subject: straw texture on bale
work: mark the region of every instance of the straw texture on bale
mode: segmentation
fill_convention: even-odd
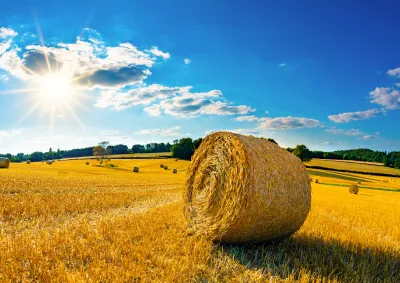
[[[173,173],[177,173],[177,169],[174,168],[172,171]]]
[[[265,242],[290,236],[298,230],[305,221],[311,206],[311,189],[309,177],[305,167],[297,157],[273,143],[265,139],[258,138],[225,132],[217,132],[206,137],[193,156],[186,183],[185,208],[185,215],[189,223],[189,232],[198,236],[203,236],[225,243],[236,244]]]
[[[134,172],[138,173],[139,171],[139,167],[134,166],[136,167],[133,168],[133,172]]]
[[[160,168],[163,168],[164,166],[164,164],[160,164]]]
[[[5,169],[9,168],[10,164],[10,160],[8,158],[0,157],[0,167],[1,169]]]
[[[349,192],[352,194],[358,194],[359,189],[357,185],[354,184],[349,187]]]

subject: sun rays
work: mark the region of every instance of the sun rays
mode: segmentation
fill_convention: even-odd
[[[20,100],[17,106],[29,105],[23,116],[19,119],[18,124],[21,124],[35,113],[38,113],[38,118],[40,119],[48,117],[50,127],[53,127],[56,118],[62,118],[66,124],[69,121],[74,121],[83,127],[82,123],[75,110],[79,108],[90,111],[87,107],[84,106],[82,100],[89,97],[82,88],[76,84],[77,80],[81,79],[87,75],[74,74],[74,71],[69,69],[61,64],[57,64],[56,66],[52,66],[51,59],[51,53],[45,47],[45,42],[40,27],[37,25],[38,34],[42,48],[42,54],[44,58],[42,62],[37,61],[36,68],[30,68],[26,66],[22,66],[24,71],[28,76],[22,88],[1,92],[0,94],[25,94],[25,98]]]

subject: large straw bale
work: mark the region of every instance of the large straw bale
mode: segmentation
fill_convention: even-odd
[[[357,185],[353,184],[349,187],[349,192],[352,194],[358,194],[359,190],[359,187]]]
[[[177,173],[177,169],[175,167],[172,171],[173,173]]]
[[[167,170],[168,170],[168,166],[164,165],[164,169]]]
[[[91,163],[87,162],[86,161],[86,165],[89,165]]]
[[[265,139],[224,132],[217,132],[206,137],[194,154],[188,173],[186,184],[187,191],[185,197],[185,215],[189,223],[189,231],[195,235],[202,236],[226,243],[236,244],[265,242],[290,236],[298,230],[305,221],[311,206],[311,188],[308,174],[305,167],[297,157],[273,143]]]
[[[164,166],[164,164],[160,164],[160,168],[163,168]]]
[[[139,167],[134,166],[136,167],[133,168],[133,172],[138,173],[139,171]]]
[[[1,169],[5,169],[9,168],[10,164],[10,160],[8,158],[0,157],[0,167]]]

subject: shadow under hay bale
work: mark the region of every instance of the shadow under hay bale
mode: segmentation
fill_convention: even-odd
[[[8,158],[0,157],[0,169],[8,169],[9,167],[11,162],[10,161]]]
[[[358,194],[359,190],[359,187],[356,185],[354,184],[349,187],[349,192],[352,194]]]
[[[137,166],[133,167],[133,172],[138,173],[139,171],[139,167],[135,167]]]
[[[361,247],[356,244],[350,243],[343,243],[338,240],[306,235],[291,237],[281,241],[264,244],[236,245],[215,245],[216,254],[231,259],[239,264],[238,268],[244,268],[247,270],[255,270],[263,274],[269,274],[272,278],[283,279],[276,281],[282,282],[291,275],[291,281],[299,281],[305,272],[329,282],[347,282],[356,274],[358,275],[357,282],[399,282],[400,258],[400,254],[376,248]],[[358,272],[361,266],[369,272]],[[333,268],[320,268],[327,265],[335,267]],[[266,279],[265,282],[271,282]],[[313,281],[309,279],[307,282]]]
[[[287,237],[296,232],[303,224],[310,210],[311,204],[311,189],[308,172],[302,162],[297,157],[273,143],[265,139],[224,132],[217,132],[206,137],[193,156],[186,183],[185,208],[185,215],[189,223],[189,233],[198,236],[204,236],[223,243],[237,244],[266,242]]]
[[[173,173],[177,173],[177,169],[174,168],[172,171]]]

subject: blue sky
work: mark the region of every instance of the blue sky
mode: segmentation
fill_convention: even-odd
[[[102,140],[126,144],[169,141],[187,136],[198,138],[216,130],[228,130],[240,133],[274,138],[284,147],[303,143],[313,150],[330,150],[363,147],[389,151],[400,150],[400,60],[398,49],[400,42],[398,35],[400,4],[393,1],[239,1],[12,1],[0,9],[0,153],[46,150],[50,147],[67,149],[93,145]]]

